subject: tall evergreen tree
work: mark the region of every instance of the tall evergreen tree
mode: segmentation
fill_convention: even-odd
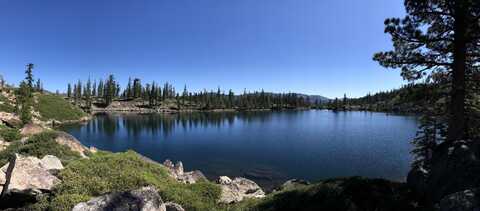
[[[70,83],[68,83],[67,90],[67,97],[70,98],[72,97],[72,88]]]
[[[480,38],[480,26],[478,22],[480,15],[479,11],[480,1],[474,0],[405,0],[407,16],[402,19],[394,18],[385,20],[385,32],[391,35],[393,43],[394,50],[375,54],[374,59],[384,66],[394,68],[401,68],[401,76],[410,81],[415,81],[429,77],[435,78],[442,77],[446,79],[450,87],[449,100],[449,113],[447,141],[464,139],[469,138],[466,108],[467,96],[467,81],[472,80],[471,76],[478,73],[480,66],[480,50],[479,46]]]
[[[26,76],[25,80],[28,86],[32,91],[34,87],[33,88],[34,77],[33,79],[33,75],[32,71],[33,73],[34,64],[30,63],[29,62],[26,66],[26,68],[25,72]]]

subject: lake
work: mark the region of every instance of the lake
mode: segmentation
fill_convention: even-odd
[[[270,189],[288,179],[294,178],[314,181],[332,177],[361,176],[376,178],[383,178],[401,181],[405,180],[412,158],[409,152],[412,147],[409,142],[415,136],[417,125],[417,117],[371,112],[335,112],[323,110],[305,110],[307,111],[253,112],[163,114],[106,114],[98,115],[86,124],[62,126],[62,129],[79,139],[84,145],[115,152],[125,151],[131,149],[160,163],[167,159],[174,161],[182,161],[186,170],[201,170],[210,180],[222,175],[247,177],[255,181],[266,189]]]

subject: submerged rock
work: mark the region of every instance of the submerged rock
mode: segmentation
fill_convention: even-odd
[[[254,182],[248,179],[244,178],[238,177],[232,180],[226,176],[221,176],[217,181],[221,186],[222,192],[219,201],[221,203],[232,203],[239,202],[247,198],[261,198],[265,197],[264,191]]]
[[[135,190],[108,194],[101,196],[93,198],[87,202],[83,202],[76,205],[71,211],[96,211],[119,210],[144,211],[166,211],[165,206],[156,188],[152,186],[148,186]]]

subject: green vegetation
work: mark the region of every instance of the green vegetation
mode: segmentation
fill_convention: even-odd
[[[0,94],[0,112],[4,112],[13,113],[15,110],[15,108],[11,103],[4,95]]]
[[[5,127],[6,126],[0,126],[0,137],[2,137],[5,141],[10,142],[18,140],[21,138],[21,135],[18,129]]]
[[[237,210],[265,210],[269,211],[284,210],[385,210],[392,211],[415,210],[421,210],[420,207],[414,207],[413,202],[415,198],[409,197],[410,193],[404,184],[392,182],[380,179],[367,179],[359,177],[353,177],[351,178],[328,180],[314,184],[296,187],[272,193],[262,200],[248,200],[237,205]]]
[[[86,115],[82,110],[72,105],[61,97],[56,95],[48,94],[38,94],[36,96],[39,102],[35,106],[35,108],[40,114],[43,120],[55,120],[60,121],[77,120]]]
[[[88,200],[92,197],[111,192],[131,190],[148,185],[154,185],[158,190],[163,200],[176,202],[180,204],[187,210],[213,210],[217,209],[216,201],[219,197],[220,193],[220,188],[216,185],[207,181],[189,185],[180,183],[169,176],[167,170],[162,166],[145,161],[139,155],[132,151],[122,153],[117,153],[99,152],[91,156],[90,159],[79,159],[69,163],[65,169],[60,172],[59,176],[63,182],[58,185],[50,197],[42,200],[32,207],[38,208],[56,210],[69,210],[77,203]]]
[[[67,84],[67,96],[73,99],[76,105],[80,105],[83,100],[88,107],[92,103],[108,105],[115,100],[129,101],[132,100],[140,100],[144,102],[144,106],[150,108],[174,102],[172,107],[179,109],[183,108],[188,109],[266,109],[283,109],[305,107],[309,107],[319,103],[319,101],[314,102],[307,96],[294,93],[286,93],[280,94],[268,93],[263,91],[247,92],[246,89],[242,95],[235,95],[231,89],[226,93],[219,88],[215,90],[195,92],[188,92],[186,85],[182,92],[177,92],[171,84],[166,83],[162,86],[154,81],[143,86],[140,79],[136,78],[132,81],[130,77],[126,88],[122,91],[119,84],[115,79],[113,75],[109,75],[108,79],[104,81],[100,80],[97,87],[95,80],[92,85],[90,78],[85,85],[80,81],[73,85],[73,93],[71,84]]]
[[[10,158],[16,153],[18,153],[22,155],[33,156],[40,158],[46,155],[53,155],[57,157],[65,164],[73,160],[80,158],[80,155],[76,152],[71,151],[68,147],[61,145],[57,144],[55,140],[57,133],[52,131],[48,131],[33,136],[26,140],[26,142],[22,144],[20,141],[15,141],[4,150],[0,152],[0,167],[7,163]]]

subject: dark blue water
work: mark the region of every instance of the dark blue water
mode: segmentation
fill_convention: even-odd
[[[221,175],[236,176],[243,176],[254,180],[265,187],[269,188],[290,178],[299,178],[313,181],[333,177],[341,177],[357,175],[361,176],[399,180],[405,180],[411,159],[409,152],[411,148],[409,142],[415,135],[417,124],[415,117],[368,112],[337,112],[313,110],[309,111],[222,113],[197,113],[172,115],[150,114],[146,115],[128,114],[119,114],[99,115],[87,124],[66,126],[62,128],[76,137],[85,145],[116,152],[132,149],[154,160],[161,162],[168,158],[174,161],[182,160],[186,169],[199,169],[211,179]]]

